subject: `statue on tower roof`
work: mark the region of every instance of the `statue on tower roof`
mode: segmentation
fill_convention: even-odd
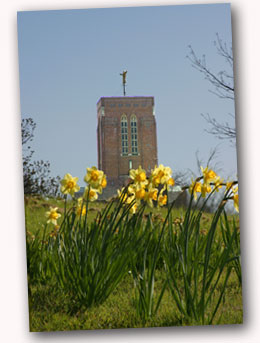
[[[127,70],[125,70],[121,73],[120,74],[122,77],[123,89],[124,97],[126,93],[125,91],[126,79]]]

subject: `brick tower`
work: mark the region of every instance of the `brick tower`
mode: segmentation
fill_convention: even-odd
[[[140,164],[149,174],[157,162],[157,150],[156,123],[154,113],[154,97],[131,97],[125,96],[123,97],[101,97],[97,104],[97,117],[98,121],[97,130],[98,156],[98,168],[104,171],[107,176],[108,186],[115,188],[123,185],[128,177],[129,169],[137,169]]]

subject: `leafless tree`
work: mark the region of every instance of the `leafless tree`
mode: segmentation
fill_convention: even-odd
[[[173,173],[173,177],[175,181],[175,185],[181,186],[185,186],[187,183],[189,179],[189,171],[185,170],[187,171],[178,170]]]
[[[223,99],[228,99],[234,102],[234,87],[233,64],[233,59],[232,46],[228,47],[226,43],[221,40],[217,33],[214,43],[218,54],[223,57],[227,65],[227,69],[230,71],[225,70],[221,70],[217,72],[212,71],[211,69],[207,64],[205,55],[199,58],[191,46],[189,46],[190,52],[187,57],[190,61],[193,67],[197,70],[204,75],[205,79],[214,87],[208,91]],[[208,114],[202,114],[203,117],[209,125],[209,129],[205,130],[209,133],[215,136],[219,139],[227,139],[234,143],[236,139],[236,132],[235,123],[232,127],[228,122],[220,122],[210,115]],[[234,115],[229,113],[228,115],[234,120]]]
[[[185,180],[185,186],[188,187],[191,178],[195,179],[200,176],[202,175],[201,167],[207,167],[214,170],[215,172],[220,173],[222,169],[221,164],[218,160],[219,152],[219,147],[217,146],[210,150],[207,160],[206,158],[206,160],[201,157],[198,149],[195,154],[196,162],[196,170],[194,170],[188,169],[185,175],[186,179]],[[184,183],[180,185],[184,186]]]
[[[23,118],[21,125],[22,142],[23,152],[23,169],[24,191],[24,195],[38,194],[48,196],[57,196],[59,189],[59,185],[60,177],[50,177],[50,165],[49,161],[32,161],[32,157],[34,152],[28,144],[28,143],[32,141],[34,137],[34,131],[36,127],[36,124],[32,118]]]

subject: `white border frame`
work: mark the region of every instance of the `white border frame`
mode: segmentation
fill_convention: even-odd
[[[1,326],[0,337],[2,342],[41,342],[46,340],[50,342],[143,342],[176,342],[180,343],[193,342],[241,342],[250,343],[259,342],[260,281],[259,254],[260,233],[259,218],[259,188],[258,190],[260,163],[259,155],[260,139],[259,129],[260,123],[259,98],[260,52],[259,42],[260,22],[259,18],[260,6],[259,0],[235,0],[231,2],[233,29],[233,43],[235,63],[237,128],[238,134],[238,160],[239,170],[241,221],[244,321],[243,325],[203,327],[178,327],[151,329],[134,329],[40,333],[29,333],[25,252],[24,217],[20,125],[19,84],[16,12],[24,10],[42,10],[131,6],[196,4],[194,1],[160,1],[86,0],[65,1],[49,0],[15,0],[1,2],[0,38],[1,46],[1,90],[1,128],[0,141],[1,157],[0,180],[1,197],[0,202],[1,224],[0,228],[1,236],[0,260],[1,266],[1,295],[0,320]],[[220,1],[199,1],[199,3],[215,3]]]

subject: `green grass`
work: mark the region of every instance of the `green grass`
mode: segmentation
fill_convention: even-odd
[[[26,230],[30,232],[33,236],[39,229],[43,230],[46,223],[46,218],[45,213],[49,210],[50,206],[53,207],[58,207],[58,212],[62,214],[57,223],[60,224],[64,217],[64,206],[65,200],[61,199],[50,198],[46,200],[40,196],[29,196],[25,198],[25,214]],[[105,202],[97,202],[93,203],[90,203],[89,208],[88,218],[88,222],[92,222],[95,218],[98,212],[105,207]],[[73,202],[68,200],[67,204],[67,208],[73,207]],[[52,229],[50,225],[47,229],[47,233],[50,233]]]
[[[25,198],[25,212],[26,230],[34,235],[39,228],[43,231],[46,221],[45,213],[49,210],[50,206],[54,207],[58,207],[58,210],[62,215],[58,222],[61,223],[64,216],[64,200],[59,199],[51,198],[47,200],[39,196],[31,196]],[[88,223],[90,223],[95,219],[97,214],[105,207],[106,203],[107,202],[102,201],[98,202],[89,203]],[[167,208],[166,207],[162,208],[156,208],[152,209],[152,212],[155,220],[163,220],[167,214]],[[185,213],[185,209],[181,208],[173,208],[173,219],[180,218],[184,218]],[[202,231],[208,229],[210,219],[213,215],[206,213],[202,216],[203,227]],[[146,208],[144,213],[144,217],[151,211],[150,209]],[[67,208],[71,207],[73,203],[70,200],[67,204]],[[51,233],[51,226],[47,228],[47,233]]]
[[[150,210],[146,209],[140,218],[142,228],[149,228],[142,241],[140,237],[141,247],[132,248],[133,254],[138,250],[137,256],[133,263],[136,269],[124,274],[124,276],[109,296],[99,306],[94,303],[89,306],[83,305],[75,295],[72,287],[61,287],[53,273],[41,274],[39,278],[32,278],[34,272],[38,270],[38,262],[41,258],[41,236],[39,242],[39,249],[35,249],[36,255],[31,254],[33,263],[29,278],[30,331],[52,331],[106,329],[192,325],[201,325],[201,321],[180,313],[174,300],[171,287],[167,283],[157,312],[145,318],[137,311],[138,295],[138,289],[134,284],[133,274],[149,275],[154,281],[153,299],[156,305],[167,276],[163,253],[165,248],[175,258],[174,244],[182,248],[182,241],[185,237],[185,230],[181,232],[186,210],[182,209],[173,209],[166,223],[164,235],[158,251],[158,258],[154,252],[164,222],[167,214],[167,208],[153,209],[152,215],[149,215]],[[217,312],[212,324],[238,324],[243,322],[242,299],[242,289],[238,279],[237,270],[232,268],[224,294]],[[64,201],[53,199],[45,200],[39,197],[29,197],[25,200],[26,230],[37,237],[37,230],[43,235],[46,220],[45,213],[51,207],[58,207],[59,213],[64,213]],[[219,222],[213,244],[213,251],[209,265],[209,274],[213,268],[212,264],[224,250],[222,239],[223,232],[226,232],[226,248],[231,240],[231,225],[239,226],[238,216],[228,216],[222,220],[222,228]],[[205,318],[211,314],[215,309],[224,284],[225,274],[223,272],[205,311]],[[200,220],[199,235],[202,239],[207,236],[211,226],[213,214],[202,213]],[[99,212],[104,209],[106,203],[97,202],[89,204],[88,223],[91,224]],[[185,294],[182,275],[186,275],[181,269],[181,264],[175,266],[173,275],[177,279],[176,289],[178,288],[183,299]],[[192,263],[194,246],[191,240],[188,252],[188,257]],[[123,230],[132,228],[125,221],[121,222]],[[144,252],[147,247],[148,259],[144,270],[142,264],[146,260]],[[156,268],[153,276],[151,269],[152,261],[155,261]],[[201,277],[198,286],[198,295],[201,291],[203,286]],[[193,289],[193,274],[187,273],[187,277],[191,277],[190,285]],[[46,231],[46,238],[52,230],[51,224]],[[173,228],[173,237],[169,236],[171,224]],[[73,246],[68,245],[68,252],[71,253]],[[239,240],[234,248],[239,250]],[[57,265],[58,255],[53,255]],[[91,263],[103,263],[96,259]],[[69,235],[65,244],[70,244]],[[67,204],[67,208],[73,206],[71,202]],[[119,239],[125,237],[119,235],[114,238]],[[209,288],[209,293],[213,288],[213,282]],[[217,278],[217,274],[212,277],[214,282]],[[63,276],[63,281],[66,285],[66,276]],[[171,258],[167,262],[170,269]],[[80,234],[77,239],[85,238]],[[59,223],[63,221],[63,216],[59,219]],[[34,240],[29,240],[30,247]],[[235,256],[240,252],[234,251]],[[73,286],[73,277],[70,281]],[[237,263],[237,259],[231,263]],[[68,278],[71,274],[66,274]],[[84,248],[80,253],[84,252]]]
[[[180,317],[170,293],[168,289],[166,290],[159,310],[155,317],[149,320],[144,324],[140,318],[136,316],[134,301],[134,294],[133,281],[130,276],[126,276],[117,288],[103,304],[89,309],[78,309],[73,300],[68,294],[64,295],[55,285],[56,284],[34,287],[30,300],[30,331],[52,331],[75,330],[109,329],[124,328],[159,327],[186,325],[196,325],[195,321],[188,323]],[[220,314],[214,323],[223,324],[237,324],[242,323],[242,298],[240,289],[237,286],[236,277],[233,273],[226,293],[225,300],[221,308]],[[162,277],[158,271],[157,279],[155,285],[155,295],[159,293],[162,283]],[[213,300],[212,309],[216,303]]]

